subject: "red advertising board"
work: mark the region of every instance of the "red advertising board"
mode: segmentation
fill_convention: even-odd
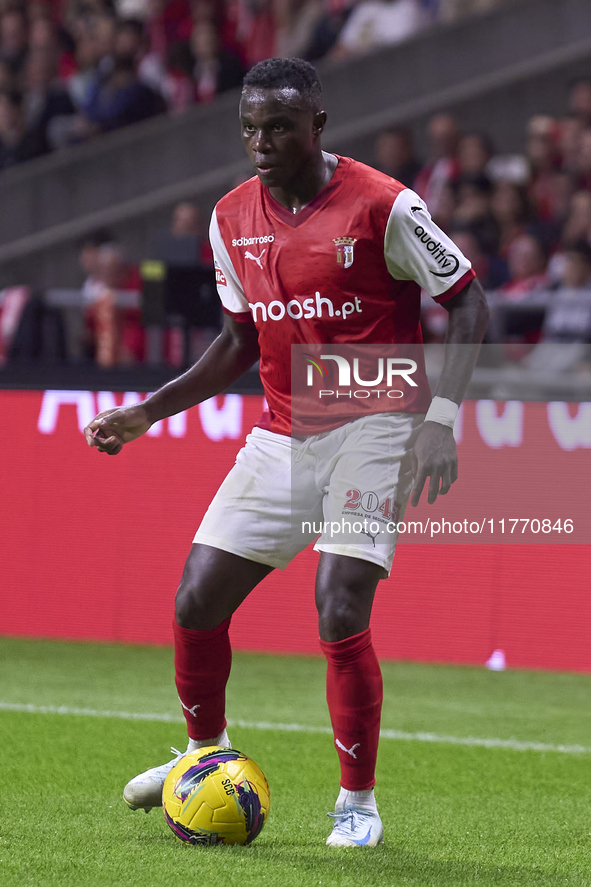
[[[0,634],[161,644],[170,644],[174,595],[185,557],[201,516],[262,408],[262,397],[233,395],[213,399],[189,412],[160,424],[114,459],[87,448],[80,430],[99,410],[139,395],[104,392],[5,392],[0,392],[0,558]],[[508,666],[591,671],[591,510],[588,505],[591,475],[591,404],[499,403],[480,401],[465,404],[458,429],[460,477],[445,500],[407,512],[404,520],[423,521],[424,528],[401,535],[391,577],[378,587],[372,625],[377,652],[382,658],[484,664],[495,648],[504,650]],[[276,571],[255,590],[233,619],[232,635],[235,648],[318,654],[313,588],[317,554],[308,549],[283,572]]]

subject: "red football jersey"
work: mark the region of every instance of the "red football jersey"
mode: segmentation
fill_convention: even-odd
[[[278,203],[256,176],[221,198],[212,215],[210,237],[215,259],[218,291],[225,311],[239,320],[257,325],[261,355],[260,373],[269,409],[259,425],[282,434],[291,433],[291,344],[419,345],[422,341],[420,322],[420,297],[421,287],[440,303],[456,294],[475,276],[468,261],[431,219],[424,201],[396,180],[350,158],[340,157],[331,181],[296,215]],[[425,377],[423,383],[411,391],[400,409],[406,412],[426,412],[431,399]],[[359,405],[352,404],[333,425],[359,417]],[[370,412],[386,412],[383,403],[367,407]]]

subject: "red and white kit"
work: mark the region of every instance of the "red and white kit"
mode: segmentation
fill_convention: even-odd
[[[336,344],[410,345],[422,343],[420,324],[420,288],[442,303],[463,289],[474,276],[470,264],[448,237],[433,223],[425,204],[417,194],[386,175],[349,158],[341,157],[332,179],[307,206],[295,215],[275,201],[256,176],[220,199],[211,219],[210,238],[215,258],[218,290],[225,311],[241,321],[257,325],[261,352],[260,373],[270,410],[259,425],[272,431],[290,435],[291,344]],[[414,399],[405,401],[404,412],[425,413],[430,401],[427,385],[418,385]]]
[[[291,345],[421,345],[420,288],[442,302],[461,291],[475,277],[468,261],[431,219],[424,202],[413,191],[361,163],[340,156],[334,176],[309,205],[295,215],[277,203],[256,177],[222,198],[213,214],[210,233],[216,263],[218,291],[224,307],[237,321],[256,325],[260,346],[260,371],[270,409],[250,435],[205,516],[194,541],[281,569],[317,535],[316,549],[375,563],[390,571],[397,535],[386,528],[401,519],[412,485],[412,448],[431,398],[426,383],[412,387],[400,410],[385,412],[383,402],[363,416],[358,408],[318,434],[291,437]],[[374,785],[382,698],[381,674],[369,630],[335,642],[320,641],[327,660],[327,697],[341,769],[341,787],[347,792],[369,792]],[[224,690],[230,663],[228,620],[210,632],[195,632],[175,626],[177,683],[191,738],[204,741],[224,728]],[[344,532],[335,536],[332,528],[341,524]]]
[[[339,420],[303,441],[291,437],[291,344],[419,345],[421,341],[420,288],[444,302],[465,287],[474,276],[468,261],[431,219],[424,201],[398,182],[354,160],[341,156],[331,182],[297,215],[278,204],[256,177],[221,198],[212,216],[210,235],[216,263],[218,290],[224,309],[238,321],[257,325],[261,353],[260,370],[269,409],[247,441],[204,518],[194,540],[280,569],[317,536],[316,549],[356,557],[380,564],[389,572],[397,537],[390,524],[401,519],[412,485],[412,447],[431,398],[426,380],[409,390],[402,405],[395,408],[378,400],[363,413],[358,403],[345,403]]]

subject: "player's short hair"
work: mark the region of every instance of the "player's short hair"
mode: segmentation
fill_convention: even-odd
[[[311,110],[316,111],[322,108],[322,86],[316,70],[309,62],[299,58],[269,58],[258,63],[245,75],[243,82],[243,88],[277,89],[293,89],[299,93]]]

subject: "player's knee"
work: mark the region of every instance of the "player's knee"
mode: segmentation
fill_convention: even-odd
[[[375,589],[383,571],[376,565],[347,558],[337,559],[327,559],[317,577],[316,590],[316,602],[319,619],[320,638],[330,642],[342,640],[360,633],[368,629]]]
[[[194,610],[192,598],[181,586],[178,590],[175,599],[175,616],[177,624],[184,628],[193,628]]]
[[[366,608],[359,606],[359,602],[348,596],[330,596],[318,605],[319,632],[322,639],[332,642],[345,639],[363,631],[368,627],[368,614]]]
[[[175,615],[178,626],[196,630],[209,630],[216,627],[216,615],[203,599],[198,590],[181,583],[177,591],[175,602]]]

